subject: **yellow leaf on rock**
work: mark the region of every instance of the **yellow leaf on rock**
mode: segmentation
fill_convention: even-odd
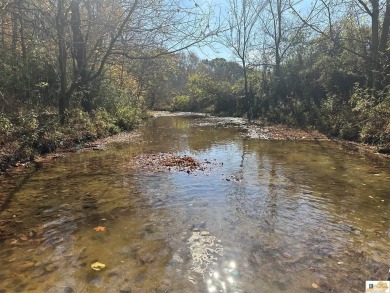
[[[316,289],[319,287],[316,283],[312,283],[312,287]]]
[[[91,264],[91,268],[94,270],[99,271],[105,268],[106,265],[102,263],[98,262],[95,262]]]
[[[98,226],[93,229],[98,232],[101,231],[105,231],[105,227],[103,226]]]

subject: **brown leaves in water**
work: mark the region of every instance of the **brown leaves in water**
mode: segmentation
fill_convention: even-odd
[[[207,160],[201,162],[195,158],[185,155],[177,155],[170,153],[160,153],[156,154],[142,154],[135,157],[133,164],[138,167],[144,168],[151,172],[172,171],[178,171],[185,172],[192,175],[196,171],[206,171],[206,170],[211,162]]]
[[[98,226],[93,229],[97,232],[101,232],[105,231],[105,227],[103,226]]]
[[[329,140],[326,136],[315,130],[310,130],[306,131],[301,129],[288,127],[284,125],[267,125],[251,124],[245,137],[251,138],[277,140],[310,140],[308,141],[317,140]]]
[[[184,157],[179,156],[175,156],[173,157],[169,157],[163,160],[162,163],[164,166],[171,167],[184,167],[195,168],[200,166],[200,165],[199,161],[189,156],[182,156]]]

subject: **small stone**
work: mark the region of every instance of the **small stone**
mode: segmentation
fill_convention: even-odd
[[[73,293],[74,291],[72,287],[67,286],[67,287],[64,288],[64,293]]]
[[[143,254],[142,253],[139,257],[139,260],[143,263],[151,263],[155,261],[156,259],[156,257],[154,255],[147,253]]]

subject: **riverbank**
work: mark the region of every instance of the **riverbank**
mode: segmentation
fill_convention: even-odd
[[[84,126],[76,126],[73,128],[81,131],[76,135],[70,135],[63,139],[64,143],[52,149],[48,149],[47,153],[31,155],[34,150],[21,151],[18,149],[12,149],[12,147],[21,143],[16,140],[0,146],[0,161],[1,165],[0,184],[3,188],[0,192],[0,210],[3,208],[11,195],[7,191],[16,189],[21,184],[22,180],[35,170],[52,161],[66,156],[74,152],[97,151],[105,150],[107,146],[112,143],[125,142],[136,142],[139,138],[139,132],[135,130],[120,133],[112,135],[108,132],[100,132],[99,136],[104,136],[97,139],[96,131],[91,131],[91,125],[88,132]],[[321,141],[332,140],[316,130],[305,130],[288,127],[284,125],[272,125],[260,120],[256,120],[249,124],[246,119],[233,117],[216,117],[203,114],[181,112],[177,113],[163,112],[151,112],[150,117],[171,116],[190,116],[202,118],[202,124],[208,124],[223,127],[240,127],[243,131],[244,139],[281,140],[306,141]],[[350,153],[355,154],[363,155],[375,160],[380,160],[388,164],[390,159],[390,155],[378,153],[376,147],[365,144],[335,139],[333,140]],[[46,138],[45,143],[51,142]]]
[[[7,169],[18,167],[24,168],[32,164],[39,164],[43,162],[65,156],[69,153],[90,150],[103,150],[108,143],[134,141],[138,134],[133,131],[130,132],[126,131],[122,132],[106,121],[98,121],[85,123],[85,117],[72,125],[58,133],[58,129],[53,128],[38,136],[31,134],[27,137],[26,134],[18,136],[10,134],[8,141],[0,141],[0,175],[4,174]],[[232,126],[243,128],[245,138],[252,139],[280,140],[309,141],[316,141],[333,140],[339,144],[349,152],[362,154],[375,159],[390,159],[390,155],[379,153],[376,146],[355,142],[338,139],[330,138],[316,130],[305,130],[284,125],[278,124],[270,124],[260,120],[255,120],[248,124],[246,119],[234,117],[216,117],[200,113],[155,111],[149,113],[149,117],[172,116],[190,116],[204,118],[202,124],[207,123],[214,124],[218,126]],[[33,142],[25,143],[28,138],[35,140]]]

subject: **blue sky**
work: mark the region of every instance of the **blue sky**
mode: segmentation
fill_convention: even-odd
[[[237,60],[237,59],[230,49],[221,44],[217,42],[215,42],[211,44],[211,46],[207,45],[201,46],[193,46],[188,50],[197,54],[201,59],[205,59],[224,58],[227,60]],[[202,3],[205,5],[210,4],[214,11],[215,17],[219,16],[222,19],[227,17],[229,6],[229,0],[188,0],[193,1],[199,4]],[[297,6],[298,10],[306,10],[310,5],[311,0],[303,0]]]
[[[216,58],[224,58],[228,60],[234,60],[235,58],[230,49],[224,46],[217,42],[213,42],[209,47],[209,45],[199,46],[193,46],[188,50],[195,53],[202,59],[208,59],[210,60]],[[212,6],[214,16],[216,19],[221,18],[221,22],[225,18],[228,12],[229,6],[229,0],[195,0],[195,2],[200,2],[207,6],[208,4]]]

